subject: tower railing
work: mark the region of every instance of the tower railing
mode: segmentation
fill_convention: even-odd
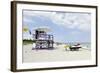
[[[35,38],[36,34],[33,34],[33,38],[36,40],[53,40],[53,35],[47,34],[42,34],[38,35],[38,38],[37,39]]]

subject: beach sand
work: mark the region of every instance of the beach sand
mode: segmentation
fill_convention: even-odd
[[[87,60],[91,59],[91,50],[80,48],[79,51],[73,51],[67,50],[67,52],[64,48],[64,45],[61,45],[57,46],[52,50],[45,50],[47,49],[41,50],[32,50],[32,44],[27,44],[29,45],[23,45],[23,63],[27,63],[38,62],[48,62],[63,61],[70,61],[83,60]]]

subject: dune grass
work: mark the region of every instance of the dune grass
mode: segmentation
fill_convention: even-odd
[[[23,45],[31,44],[35,43],[35,40],[23,40]]]

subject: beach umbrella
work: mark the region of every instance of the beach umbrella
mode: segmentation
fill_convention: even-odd
[[[26,26],[23,27],[23,32],[29,32],[30,36],[32,34],[31,31],[32,30],[28,30],[30,29]]]
[[[46,26],[41,26],[43,27],[39,27],[34,30],[42,31],[49,32],[52,30],[50,28]]]
[[[28,32],[29,31],[28,27],[24,26],[26,27],[23,27],[23,32]]]

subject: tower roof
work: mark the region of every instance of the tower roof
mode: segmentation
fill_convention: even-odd
[[[50,28],[46,27],[39,27],[35,29],[35,30],[47,32],[51,31]]]

